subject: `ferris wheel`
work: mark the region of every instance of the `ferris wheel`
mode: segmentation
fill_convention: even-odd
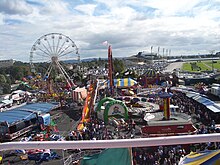
[[[44,62],[49,63],[49,66],[44,76],[45,77],[49,77],[53,69],[59,72],[59,74],[63,75],[63,76],[68,84],[68,85],[72,86],[73,84],[72,80],[67,73],[61,64],[60,61],[71,60],[76,60],[80,61],[80,58],[77,47],[73,40],[66,36],[60,33],[49,33],[39,38],[33,45],[31,49],[30,56],[30,60],[31,72],[36,72],[35,69],[34,63],[40,63]]]

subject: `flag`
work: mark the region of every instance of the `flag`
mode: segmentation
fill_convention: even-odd
[[[107,46],[109,45],[108,41],[104,41],[102,44],[102,45]]]

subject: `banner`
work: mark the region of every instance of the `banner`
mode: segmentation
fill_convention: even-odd
[[[132,165],[132,161],[130,152],[128,148],[113,148],[111,149],[107,149],[100,153],[101,154],[97,154],[90,156],[86,156],[80,161],[80,165]]]

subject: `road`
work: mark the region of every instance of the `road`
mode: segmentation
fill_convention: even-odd
[[[174,69],[180,68],[180,70],[184,62],[173,62],[175,63],[171,63],[165,68],[164,72],[169,72],[167,73],[173,72]]]

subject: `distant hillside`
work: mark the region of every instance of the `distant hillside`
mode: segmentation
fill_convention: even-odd
[[[82,59],[81,62],[89,62],[101,59],[102,60],[107,60],[107,58],[89,58],[85,59]],[[72,64],[78,63],[78,60],[66,60],[61,62],[68,63],[74,63]]]

